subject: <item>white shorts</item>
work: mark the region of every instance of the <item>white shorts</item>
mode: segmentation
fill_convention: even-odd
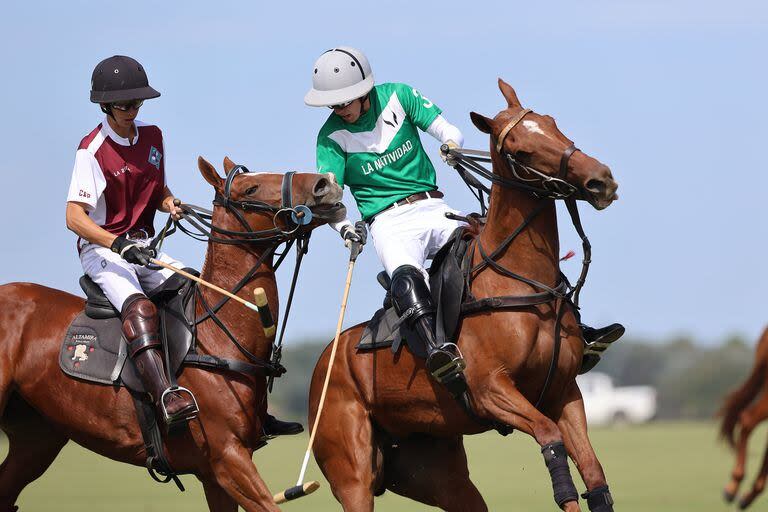
[[[462,215],[459,211],[452,209],[441,198],[430,198],[401,206],[397,206],[378,214],[370,225],[369,231],[379,257],[387,274],[391,277],[394,270],[403,265],[411,265],[421,270],[427,278],[425,266],[426,260],[432,258],[446,242],[454,230],[466,223],[444,217],[446,212]]]
[[[174,273],[168,269],[153,270],[143,266],[129,263],[108,248],[102,247],[96,244],[86,243],[81,247],[80,258],[84,271],[104,292],[106,296],[118,311],[121,311],[125,300],[132,295],[151,291],[169,278]],[[185,266],[162,252],[155,258],[179,269]]]

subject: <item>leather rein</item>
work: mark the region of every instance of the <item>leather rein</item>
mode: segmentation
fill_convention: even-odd
[[[260,201],[240,201],[231,199],[231,185],[238,174],[249,172],[245,166],[237,165],[228,172],[222,194],[216,194],[213,204],[224,208],[235,216],[242,227],[242,231],[228,230],[212,225],[213,211],[191,204],[181,204],[181,220],[173,220],[170,216],[163,230],[149,245],[158,250],[164,239],[178,230],[196,240],[231,245],[268,246],[252,268],[239,280],[230,292],[236,294],[252,280],[266,261],[277,255],[277,259],[271,271],[276,271],[287,255],[292,246],[296,244],[296,263],[293,274],[291,287],[279,338],[273,347],[271,360],[267,361],[258,357],[241,344],[218,316],[218,311],[230,300],[226,296],[214,305],[208,303],[199,286],[195,283],[195,299],[200,301],[205,313],[195,319],[192,326],[196,337],[196,327],[207,319],[213,321],[249,362],[222,359],[212,355],[187,355],[185,363],[208,368],[228,370],[251,375],[266,375],[270,380],[270,388],[273,379],[287,372],[280,362],[283,337],[303,256],[307,253],[311,232],[303,229],[313,219],[313,213],[306,205],[293,205],[292,188],[293,172],[284,173],[281,189],[282,205],[276,206]],[[272,215],[273,227],[265,230],[253,230],[241,212],[261,212]],[[278,245],[286,243],[282,253],[277,253]]]
[[[495,261],[549,204],[542,200],[516,229],[511,232],[490,254],[476,238],[471,250],[467,252],[468,261],[472,261],[475,249],[479,251],[482,259],[478,264],[471,267],[466,275],[466,287],[469,299],[462,306],[462,315],[488,310],[525,307],[556,302],[555,337],[553,353],[545,382],[535,406],[538,408],[548,390],[555,372],[561,344],[561,326],[566,304],[570,302],[578,309],[580,291],[584,285],[591,261],[591,245],[583,229],[576,200],[579,193],[578,188],[566,181],[569,159],[579,149],[571,143],[561,154],[558,176],[551,176],[521,162],[512,154],[503,151],[503,143],[510,132],[532,109],[523,109],[506,124],[496,141],[495,150],[505,159],[514,178],[509,178],[495,174],[481,164],[492,163],[491,152],[472,150],[442,148],[443,152],[449,154],[455,163],[454,167],[470,190],[480,202],[482,216],[487,214],[485,197],[490,195],[491,188],[469,173],[475,174],[505,188],[513,188],[530,194],[539,199],[564,200],[574,226],[582,241],[583,254],[582,269],[576,284],[572,286],[565,275],[561,271],[559,281],[553,286],[519,275]],[[529,295],[476,298],[471,293],[471,283],[485,268],[491,268],[499,274],[523,282],[540,291]]]

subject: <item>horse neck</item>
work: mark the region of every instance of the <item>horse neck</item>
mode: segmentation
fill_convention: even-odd
[[[277,314],[279,309],[276,280],[273,265],[273,254],[264,254],[273,249],[269,245],[231,245],[209,241],[204,264],[201,273],[201,278],[231,292],[241,279],[262,260],[260,269],[251,280],[235,294],[250,302],[254,302],[254,290],[259,287],[265,290],[274,319],[278,321]],[[256,313],[237,301],[231,299],[215,314],[239,342],[256,355],[262,358],[268,358],[272,343],[264,336],[261,322]],[[223,297],[220,293],[201,286],[201,292],[210,306],[215,306]],[[215,339],[221,339],[217,336],[201,341],[209,351],[221,355],[218,347],[214,347]],[[214,212],[213,222],[217,223],[217,214],[221,215],[218,206]],[[226,346],[232,346],[228,339],[222,338]],[[232,229],[238,229],[234,226],[223,226]],[[210,319],[205,324],[213,325]]]
[[[553,200],[538,199],[525,192],[509,187],[493,184],[490,196],[490,207],[487,214],[487,222],[479,238],[485,252],[489,254],[498,248],[511,233],[517,229],[536,209],[541,207],[541,201],[548,201],[544,207],[528,225],[509,245],[496,260],[503,267],[515,273],[551,286],[557,282],[559,274],[559,242],[555,204]],[[492,148],[492,160],[494,171],[497,175],[504,164]],[[516,287],[528,287],[521,282],[514,281]]]

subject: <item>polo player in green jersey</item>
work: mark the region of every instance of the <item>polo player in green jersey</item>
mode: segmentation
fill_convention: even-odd
[[[378,255],[391,281],[390,289],[394,308],[410,328],[420,336],[427,350],[426,367],[436,380],[453,388],[463,380],[461,372],[465,361],[454,343],[439,344],[435,335],[435,307],[429,290],[425,262],[436,254],[462,222],[446,217],[447,213],[461,215],[443,201],[443,193],[437,190],[435,170],[421,143],[418,130],[424,131],[451,148],[460,148],[463,143],[463,134],[441,115],[442,110],[416,89],[401,83],[374,84],[374,77],[367,59],[361,51],[348,47],[337,47],[322,54],[313,67],[313,85],[304,98],[308,106],[327,106],[333,111],[320,130],[317,140],[317,164],[319,173],[333,173],[338,184],[350,188],[363,220],[353,225],[349,219],[331,225],[344,239],[365,243],[368,227]],[[601,329],[593,329],[583,325],[585,339],[589,346],[605,348],[623,334],[624,328],[618,323]],[[582,371],[589,371],[599,360],[600,352],[585,352]]]

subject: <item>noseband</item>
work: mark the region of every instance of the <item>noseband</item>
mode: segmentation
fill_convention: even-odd
[[[231,188],[235,177],[239,174],[244,174],[250,172],[244,165],[236,165],[227,174],[223,191],[223,195],[216,194],[213,203],[224,207],[234,214],[246,231],[237,232],[218,230],[223,233],[236,236],[243,236],[250,239],[257,233],[265,236],[264,241],[277,241],[277,238],[290,236],[301,227],[309,224],[312,219],[312,212],[306,205],[293,205],[292,184],[295,171],[284,173],[281,186],[281,206],[277,207],[266,202],[254,200],[234,200],[231,196]],[[273,214],[273,229],[258,231],[253,231],[240,211],[258,211]],[[277,219],[282,219],[285,225],[291,227],[280,227]]]

